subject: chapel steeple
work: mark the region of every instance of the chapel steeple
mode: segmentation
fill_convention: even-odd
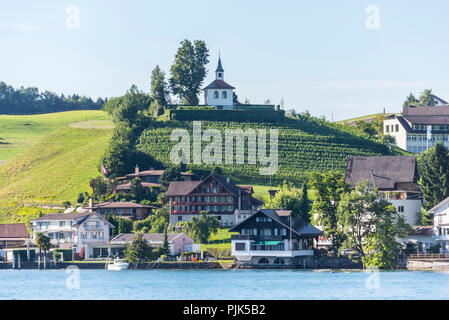
[[[220,55],[219,57],[218,64],[216,71],[216,80],[224,80],[224,70],[222,66],[221,59]]]

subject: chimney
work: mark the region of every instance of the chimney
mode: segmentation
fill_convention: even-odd
[[[135,167],[135,174],[138,175],[139,175],[140,171],[139,172],[139,167],[137,164]]]
[[[88,206],[89,212],[93,212],[93,207],[94,203],[93,202],[93,198],[90,198],[89,201],[89,208]]]

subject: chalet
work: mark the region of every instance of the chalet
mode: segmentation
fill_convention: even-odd
[[[319,236],[323,235],[321,230],[293,215],[291,211],[287,210],[262,209],[230,229],[229,232],[238,232],[239,235],[231,235],[232,255],[242,264],[283,264],[296,265],[301,257],[309,257],[314,255],[314,243],[317,244]]]
[[[105,243],[109,242],[110,229],[115,227],[100,215],[95,212],[74,212],[72,213],[66,213],[48,214],[31,221],[32,239],[36,239],[37,233],[42,232],[51,238],[51,244],[60,248],[75,249],[77,253],[84,249],[86,250],[86,257],[88,254],[88,246],[97,243]]]
[[[183,252],[189,252],[194,251],[195,246],[194,244],[194,240],[187,235],[183,233],[167,233],[167,239],[169,244],[170,250],[171,255],[175,255],[179,254]],[[164,237],[164,233],[145,233],[143,236],[146,241],[153,247],[159,247],[163,245]],[[136,234],[130,233],[124,234],[122,233],[111,240],[111,243],[116,244],[122,244],[125,246],[133,240]]]
[[[96,212],[102,215],[107,214],[115,215],[133,220],[139,220],[144,219],[149,216],[153,212],[151,211],[158,208],[154,206],[140,204],[131,202],[105,202],[97,205],[93,205],[91,209]]]
[[[179,222],[190,221],[194,216],[198,216],[201,211],[206,211],[208,214],[216,216],[223,226],[229,226],[235,225],[249,216],[259,209],[263,203],[253,197],[253,190],[247,186],[239,187],[230,182],[229,178],[216,174],[212,174],[202,181],[175,181],[170,183],[166,195],[170,200],[170,224],[174,225]]]
[[[347,162],[345,180],[348,183],[354,188],[358,182],[365,180],[370,187],[378,188],[382,196],[395,206],[397,212],[403,215],[407,223],[411,225],[416,225],[418,215],[421,211],[421,200],[422,196],[418,182],[418,173],[416,157],[412,156],[349,156]]]
[[[402,115],[391,115],[383,122],[384,134],[391,135],[396,139],[396,143],[399,148],[414,153],[420,153],[431,147],[437,142],[441,142],[447,147],[449,147],[449,108],[446,102],[446,106],[421,106],[419,107],[405,106],[404,105]]]
[[[28,240],[30,236],[24,223],[18,223],[14,224],[0,224],[0,249],[4,249],[24,246]]]

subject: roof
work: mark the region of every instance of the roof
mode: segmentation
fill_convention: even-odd
[[[203,182],[201,181],[172,181],[170,183],[166,193],[166,196],[179,196],[186,195],[190,193],[198,186]]]
[[[158,208],[153,206],[141,204],[130,202],[105,202],[105,203],[94,205],[93,208]]]
[[[257,213],[261,213],[269,217],[273,220],[299,236],[320,236],[323,232],[311,224],[304,221],[304,220],[297,217],[295,215],[287,214],[289,210],[264,209],[260,209]],[[230,233],[238,230],[240,226],[250,219],[254,218],[255,214],[249,217],[241,222],[237,225],[229,229]],[[292,218],[291,223],[289,222]]]
[[[162,243],[164,240],[164,233],[147,233],[143,234],[144,239],[150,242],[158,242]],[[134,238],[137,235],[133,233],[123,233],[111,239],[111,242],[131,242]],[[186,234],[182,233],[167,233],[167,236],[168,242],[172,242],[175,239],[181,235]]]
[[[73,212],[69,213],[64,213],[48,214],[37,218],[30,221],[34,221],[63,220],[75,220],[83,218],[88,216],[92,213],[86,212],[82,213],[76,212]]]
[[[428,236],[433,235],[433,226],[412,226],[412,227],[414,231],[413,235],[415,235]]]
[[[436,100],[440,101],[442,103],[447,105],[448,103],[448,102],[444,100],[433,94],[429,95],[434,98]]]
[[[115,190],[129,190],[131,187],[131,183],[121,183],[123,184],[119,184],[114,187]],[[156,187],[160,187],[160,184],[156,183],[154,183],[142,182],[141,185],[142,187],[147,188]]]
[[[219,56],[218,65],[216,71],[217,72],[224,72],[224,70],[222,66],[221,59]]]
[[[140,171],[138,174],[134,173],[124,175],[127,177],[148,176],[161,176],[164,172],[166,170],[156,170],[152,169],[150,170]],[[193,173],[185,172],[181,172],[181,175],[184,176],[191,176],[195,175]]]
[[[221,80],[215,80],[206,87],[202,90],[211,89],[235,89],[234,87],[226,83],[225,81]]]
[[[27,230],[26,225],[23,223],[16,223],[14,224],[0,224],[0,238],[16,238],[20,239],[25,238],[29,238],[29,234]]]
[[[254,193],[253,187],[250,185],[240,185],[237,187],[241,187],[240,188],[245,190],[247,193],[252,194]]]
[[[348,156],[345,177],[345,182],[349,183],[353,188],[359,182],[363,180],[367,181],[369,186],[378,188],[379,189],[395,189],[397,183],[417,183],[417,162],[415,156]]]
[[[433,207],[429,210],[426,212],[431,213],[435,214],[437,210],[446,205],[449,203],[449,197],[445,199]]]

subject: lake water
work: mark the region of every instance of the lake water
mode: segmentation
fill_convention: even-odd
[[[218,299],[352,299],[449,299],[449,272],[389,271],[378,272],[358,271],[330,273],[326,271],[270,270],[204,270],[180,271],[166,270],[135,270],[119,271],[95,270],[0,270],[0,299],[184,299],[193,300]]]

